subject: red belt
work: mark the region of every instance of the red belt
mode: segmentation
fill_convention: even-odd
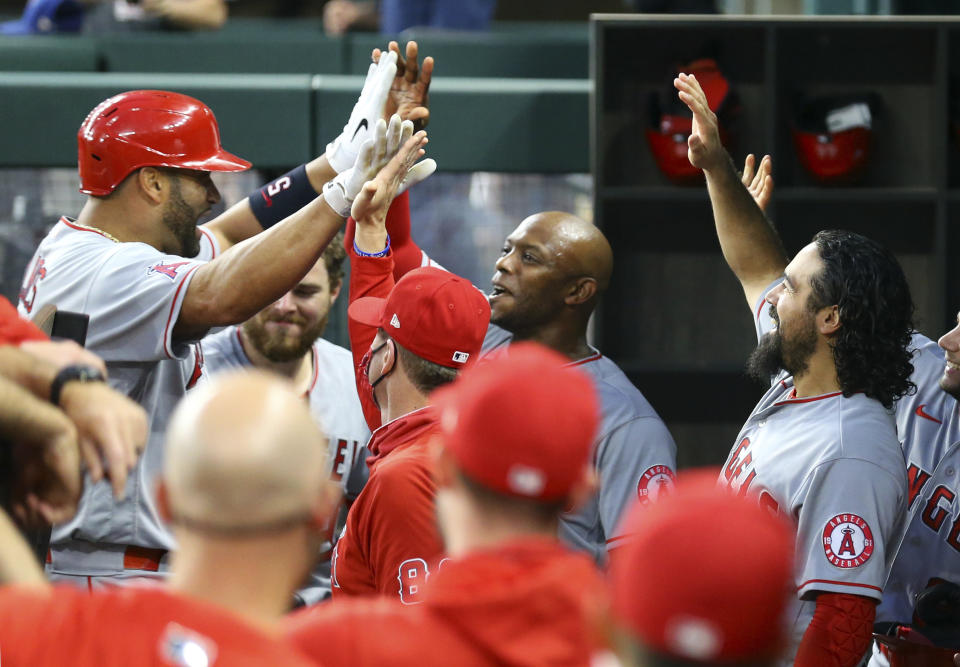
[[[160,570],[161,560],[168,554],[167,550],[154,548],[148,548],[136,546],[126,546],[124,554],[123,565],[124,569],[149,571],[156,572]],[[48,550],[46,561],[49,565],[52,561],[52,555],[50,550]]]

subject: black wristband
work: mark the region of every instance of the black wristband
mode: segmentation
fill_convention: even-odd
[[[102,382],[106,379],[99,369],[91,366],[83,365],[71,365],[65,367],[58,372],[51,384],[50,393],[50,402],[59,407],[62,389],[67,383],[72,381],[87,382]]]
[[[248,195],[248,201],[255,216],[263,228],[267,229],[283,220],[303,207],[319,196],[310,183],[306,170],[306,165],[301,165]]]

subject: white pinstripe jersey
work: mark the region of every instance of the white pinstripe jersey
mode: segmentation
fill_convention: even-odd
[[[68,218],[61,218],[40,244],[26,271],[19,301],[20,314],[29,317],[46,304],[53,304],[62,310],[90,315],[86,347],[106,361],[110,386],[138,402],[148,412],[149,430],[147,445],[127,483],[126,498],[116,503],[109,482],[87,483],[75,518],[53,530],[51,545],[74,539],[88,543],[102,543],[172,549],[172,537],[160,519],[153,496],[156,479],[162,468],[164,431],[173,407],[202,373],[202,357],[190,341],[174,341],[172,335],[187,288],[197,268],[217,254],[216,240],[202,228],[200,252],[194,259],[165,254],[142,242],[116,243],[98,231],[81,227]],[[78,572],[70,574],[107,574],[103,572]]]
[[[839,392],[799,399],[795,397],[792,376],[780,373],[741,429],[719,479],[737,493],[754,495],[760,503],[796,521],[796,602],[790,616],[792,642],[784,663],[791,664],[815,608],[811,593],[832,592],[865,596],[879,600],[903,528],[907,491],[907,477],[892,415],[880,403],[861,394],[845,397]],[[756,310],[758,335],[773,328],[761,299]],[[745,535],[744,546],[749,549],[749,535]]]

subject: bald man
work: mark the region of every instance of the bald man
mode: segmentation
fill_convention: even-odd
[[[587,341],[588,322],[604,290],[609,286],[614,254],[603,233],[592,224],[568,213],[552,211],[530,215],[508,237],[496,262],[489,299],[492,317],[481,354],[509,354],[509,344],[518,341],[533,341],[559,352],[592,378],[602,405],[602,423],[592,457],[600,481],[596,494],[577,511],[563,515],[559,532],[566,543],[589,554],[603,566],[621,540],[617,528],[622,511],[634,502],[649,503],[674,485],[677,447],[663,422],[649,403],[614,362],[604,356]],[[366,250],[382,247],[396,278],[419,265],[431,264],[429,257],[410,240],[409,202],[405,197],[393,203],[385,219],[358,220],[356,230],[367,242]],[[348,255],[355,261],[354,223],[350,221],[345,241]]]
[[[308,664],[275,638],[275,624],[288,607],[293,591],[309,570],[340,492],[326,475],[325,438],[310,415],[309,409],[287,381],[259,371],[222,375],[189,395],[175,411],[168,431],[163,475],[157,493],[158,507],[171,526],[178,545],[172,561],[168,587],[102,589],[89,594],[70,587],[0,588],[0,639],[5,663],[34,665],[165,664],[183,665],[244,664]],[[5,544],[0,547],[0,573],[8,570],[6,561],[18,555]]]

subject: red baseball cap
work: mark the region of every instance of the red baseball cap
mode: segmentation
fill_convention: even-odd
[[[384,329],[396,342],[419,357],[445,367],[461,368],[470,360],[478,357],[489,324],[490,307],[485,296],[467,280],[435,267],[425,267],[408,272],[396,284],[387,298],[361,297],[350,304],[347,315],[356,322]]]
[[[784,519],[759,506],[754,500],[736,496],[717,484],[718,470],[681,474],[675,492],[647,506],[635,505],[620,528],[627,540],[612,560],[610,581],[614,612],[625,629],[650,650],[698,662],[775,658],[785,645],[785,610],[793,592],[793,556],[795,531]]]
[[[511,496],[549,501],[565,499],[576,482],[583,478],[599,423],[599,403],[591,379],[578,369],[567,366],[569,360],[537,343],[518,343],[510,346],[507,352],[467,370],[452,384],[435,391],[432,402],[439,408],[443,440],[465,476],[491,490]]]

